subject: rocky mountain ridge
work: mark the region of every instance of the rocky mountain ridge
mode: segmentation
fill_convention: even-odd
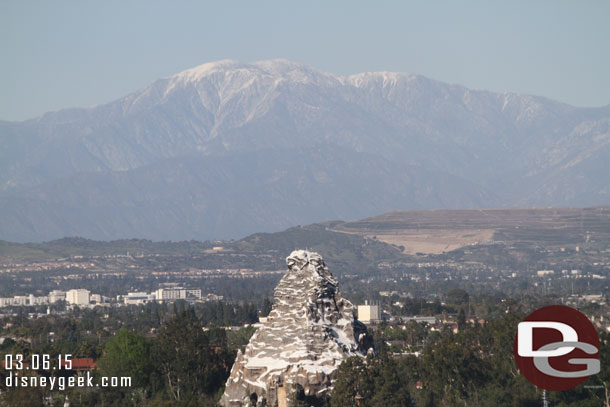
[[[247,64],[229,60],[209,63],[157,81],[147,87],[108,104],[82,109],[67,109],[22,122],[0,122],[0,238],[17,241],[39,241],[74,235],[100,239],[139,237],[155,239],[206,239],[239,237],[253,232],[279,230],[294,225],[332,219],[357,219],[397,209],[558,206],[593,206],[610,202],[610,107],[578,108],[535,96],[477,91],[411,74],[386,72],[338,76],[280,59]],[[325,206],[313,197],[325,193]]]
[[[296,384],[302,385],[306,395],[322,396],[330,391],[334,372],[342,361],[350,356],[364,356],[370,347],[366,332],[366,327],[353,317],[353,305],[339,294],[337,281],[328,270],[319,254],[303,250],[295,250],[286,259],[288,270],[274,291],[274,304],[271,312],[252,337],[244,352],[239,351],[220,403],[224,406],[250,406],[252,393],[260,404],[265,398],[268,405],[286,405],[286,400]]]

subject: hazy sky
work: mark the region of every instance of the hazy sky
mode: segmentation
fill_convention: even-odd
[[[66,107],[78,107],[108,102],[146,85],[154,80],[206,62],[227,58],[248,62],[273,58],[285,58],[310,65],[321,70],[341,74],[385,70],[410,72],[478,89],[536,94],[580,106],[600,106],[610,103],[610,1],[509,0],[503,1],[325,1],[145,1],[123,0],[119,1],[3,0],[0,5],[0,120],[21,120]]]

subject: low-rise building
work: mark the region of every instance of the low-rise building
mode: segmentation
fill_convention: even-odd
[[[129,292],[123,299],[124,304],[128,305],[143,304],[147,303],[151,301],[154,301],[156,297],[154,293],[150,294],[143,292]]]
[[[57,290],[53,290],[48,294],[49,303],[53,304],[54,303],[61,300],[65,301],[66,297],[66,293],[63,291]]]
[[[175,287],[171,288],[162,288],[158,289],[155,293],[157,301],[161,302],[166,301],[173,301],[182,299],[186,299],[186,289],[179,287]]]
[[[537,276],[540,277],[542,277],[546,275],[550,275],[554,274],[554,270],[538,270],[537,272]]]
[[[47,296],[36,297],[32,294],[30,294],[29,297],[28,301],[29,305],[44,305],[49,303],[48,298]]]
[[[187,289],[186,292],[187,297],[193,298],[196,299],[201,299],[202,295],[201,289]]]
[[[436,317],[420,316],[408,316],[406,317],[402,317],[402,321],[406,323],[406,322],[413,321],[420,323],[426,323],[431,325],[435,325],[438,321]]]

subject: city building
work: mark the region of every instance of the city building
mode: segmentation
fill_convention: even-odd
[[[187,298],[187,291],[185,288],[177,287],[171,288],[161,288],[155,291],[155,296],[156,300],[160,302],[167,301],[173,301]]]
[[[28,304],[31,305],[44,305],[49,303],[48,297],[46,296],[36,297],[32,294],[31,293],[28,297]]]
[[[156,296],[154,293],[150,294],[143,292],[131,292],[122,298],[125,305],[138,304],[144,304],[151,301],[155,300]]]
[[[85,289],[72,289],[66,292],[58,290],[53,290],[46,296],[37,297],[32,294],[7,298],[0,298],[0,307],[17,306],[44,305],[54,304],[59,301],[65,301],[69,304],[82,306],[89,305],[94,305],[107,306],[110,299],[99,294],[95,294]],[[125,305],[132,304],[143,304],[156,300],[161,302],[166,301],[184,300],[189,302],[202,301],[217,301],[222,300],[223,296],[218,296],[214,294],[207,294],[204,298],[200,289],[189,289],[181,287],[170,287],[168,288],[161,288],[151,293],[141,292],[131,292],[126,295],[117,295],[116,301]]]
[[[190,298],[199,299],[203,296],[202,295],[201,289],[187,289],[186,292],[187,297]]]
[[[0,298],[0,307],[4,307],[14,305],[18,305],[14,303],[14,297],[10,297],[12,298]]]
[[[438,321],[436,317],[422,316],[406,316],[408,317],[403,317],[401,318],[402,322],[406,323],[410,321],[414,321],[418,323],[426,323],[430,325],[436,325]]]
[[[358,305],[358,319],[362,322],[367,323],[379,321],[381,317],[379,305],[372,305],[368,304],[368,301],[365,301],[365,305]]]
[[[540,277],[542,277],[546,275],[550,275],[554,274],[554,270],[538,270],[537,272],[537,276]]]
[[[52,304],[56,302],[61,300],[65,301],[66,299],[66,293],[63,291],[58,290],[54,290],[49,293],[48,298],[50,304]]]
[[[169,288],[161,288],[150,294],[159,302],[181,300],[194,301],[201,300],[202,296],[201,289],[188,289],[181,287],[173,287]]]
[[[88,305],[90,302],[90,291],[85,289],[73,289],[66,292],[66,300],[69,304],[76,305]]]

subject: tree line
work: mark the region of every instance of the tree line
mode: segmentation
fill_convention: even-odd
[[[260,304],[236,304],[218,303],[191,305],[179,302],[172,305],[154,304],[110,310],[78,310],[68,317],[50,316],[33,321],[19,316],[4,321],[0,335],[28,340],[5,339],[0,345],[0,357],[7,353],[70,354],[97,359],[96,376],[132,377],[132,387],[108,389],[74,389],[52,393],[45,389],[3,389],[6,370],[0,370],[0,406],[24,406],[63,405],[67,396],[71,406],[145,406],[156,407],[217,406],[238,349],[246,345],[256,329],[247,326],[260,312],[267,313],[271,307],[271,301],[263,299]],[[291,390],[290,405],[298,407],[313,407],[486,406],[508,407],[541,405],[541,392],[519,373],[513,359],[513,340],[517,325],[526,315],[519,311],[512,311],[481,324],[459,321],[459,330],[443,329],[432,331],[424,325],[411,322],[403,329],[381,324],[373,333],[376,351],[365,358],[357,357],[348,358],[339,366],[330,396],[316,399],[297,386]],[[571,391],[549,392],[550,405],[554,407],[590,407],[607,405],[607,385],[610,381],[610,334],[600,333],[602,371]],[[392,340],[401,340],[412,346],[409,352],[403,352],[392,346]],[[468,298],[456,291],[452,303],[464,305]],[[225,326],[245,324],[241,329],[225,330]],[[53,341],[47,335],[53,330]]]

